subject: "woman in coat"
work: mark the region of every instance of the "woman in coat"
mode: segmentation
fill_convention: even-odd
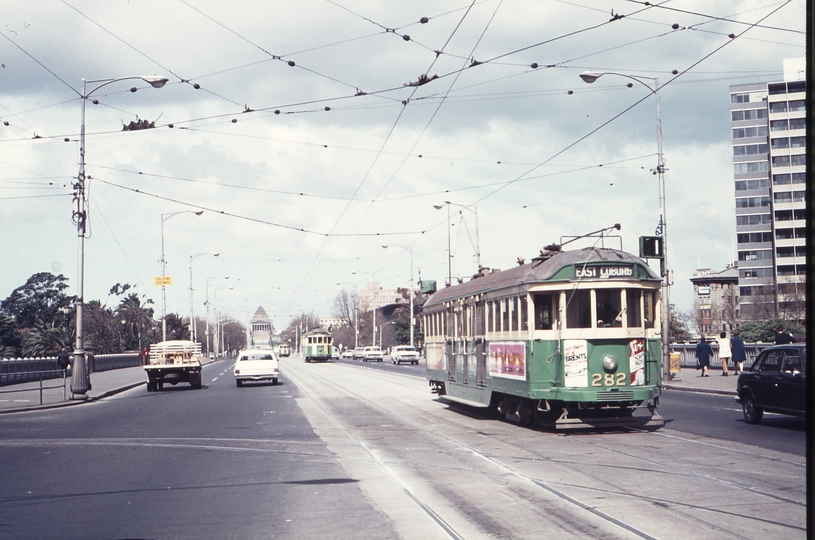
[[[709,376],[707,372],[710,365],[710,358],[712,357],[713,353],[711,346],[706,340],[705,336],[701,335],[700,341],[697,345],[695,354],[698,360],[698,364],[702,370],[702,377],[707,377]]]

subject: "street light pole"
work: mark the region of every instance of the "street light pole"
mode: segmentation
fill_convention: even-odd
[[[206,301],[205,303],[207,307],[206,320],[206,328],[205,332],[206,346],[205,348],[208,354],[210,350],[210,343],[209,320],[209,316],[210,304],[208,299],[209,285],[209,281],[220,278],[229,279],[229,275],[226,276],[217,276],[206,278]]]
[[[163,279],[166,275],[166,268],[164,236],[164,222],[174,216],[183,213],[193,213],[198,216],[202,214],[203,210],[198,211],[184,210],[185,211],[172,212],[174,213],[161,214],[161,269],[162,283],[161,287],[162,291],[162,311],[161,315],[162,323],[162,341],[166,341],[166,287]]]
[[[88,211],[85,187],[85,159],[86,137],[85,119],[86,101],[93,92],[111,83],[124,80],[140,79],[148,83],[155,88],[161,88],[167,83],[167,78],[152,76],[132,76],[126,77],[86,81],[82,78],[81,105],[80,151],[79,171],[77,181],[73,186],[75,191],[72,218],[77,227],[78,245],[78,271],[76,309],[76,338],[74,350],[74,365],[72,371],[71,390],[73,395],[79,395],[81,399],[87,399],[86,393],[90,388],[89,374],[85,363],[84,338],[83,331],[84,277],[84,244]],[[87,83],[101,83],[89,91],[87,91]],[[134,92],[138,89],[133,87],[130,92]]]
[[[376,308],[377,310],[376,301],[376,294],[374,290],[372,316],[372,346],[376,346]],[[367,274],[371,279],[371,283],[374,278],[373,274],[366,272],[352,271],[351,274],[363,273]]]
[[[230,289],[231,291],[235,287],[222,287],[220,288],[214,288],[214,297],[216,309],[216,320],[215,335],[214,344],[215,354],[217,358],[220,351],[220,309],[217,302],[217,290]]]
[[[408,251],[410,255],[410,290],[409,294],[410,312],[410,344],[412,348],[414,345],[414,291],[413,287],[414,283],[413,278],[413,259],[412,246],[407,246],[394,244],[390,244]],[[383,245],[383,249],[387,249],[390,245]]]
[[[667,226],[665,178],[664,174],[666,170],[663,150],[661,116],[658,77],[634,76],[622,73],[588,71],[580,74],[581,79],[590,84],[594,82],[604,74],[621,76],[635,81],[643,85],[655,96],[656,106],[658,161],[654,174],[658,175],[659,185],[660,213],[660,234],[662,242],[661,276],[662,280],[661,287],[661,325],[663,362],[662,377],[663,381],[670,381],[670,305],[669,301],[670,283],[670,273],[668,269]],[[653,88],[641,80],[646,79],[653,81]]]
[[[190,288],[189,286],[190,294],[190,341],[196,341],[195,336],[196,330],[194,320],[194,306],[193,283],[192,261],[199,256],[210,254],[217,258],[220,254],[219,252],[205,252],[192,255],[190,257],[190,263],[189,267],[190,275]]]

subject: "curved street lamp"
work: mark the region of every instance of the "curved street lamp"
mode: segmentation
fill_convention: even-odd
[[[72,218],[77,227],[78,243],[78,273],[76,307],[76,338],[74,350],[74,363],[71,382],[71,393],[82,399],[87,399],[86,393],[90,388],[90,380],[85,361],[83,326],[84,280],[84,243],[88,213],[85,185],[85,131],[85,116],[86,102],[90,95],[106,85],[123,80],[141,79],[155,88],[161,88],[168,82],[168,78],[155,76],[132,76],[126,77],[86,81],[82,78],[81,105],[80,152],[79,170],[77,183],[73,185],[75,192]],[[87,91],[87,83],[102,83]],[[137,88],[133,87],[130,92],[136,92]]]
[[[662,241],[662,249],[661,270],[662,284],[661,303],[662,307],[661,328],[663,351],[663,368],[662,377],[664,381],[670,380],[670,325],[669,316],[670,312],[669,297],[670,278],[668,269],[667,248],[667,221],[665,197],[665,162],[663,154],[662,133],[658,78],[614,72],[587,71],[579,75],[584,82],[591,84],[604,75],[615,75],[627,78],[637,82],[645,87],[655,96],[656,107],[658,157],[657,167],[653,171],[659,177],[660,219],[660,234]],[[653,87],[646,83],[642,79],[653,81]],[[629,88],[634,85],[632,83],[628,83]]]

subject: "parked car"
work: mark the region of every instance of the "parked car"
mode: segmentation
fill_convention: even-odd
[[[403,362],[407,362],[411,364],[418,364],[420,356],[418,352],[413,346],[405,345],[399,345],[401,346],[396,346],[391,350],[390,357],[394,364],[400,364]]]
[[[353,359],[355,356],[355,349],[352,349],[348,348],[350,349],[346,349],[340,354],[341,358]]]
[[[273,350],[244,350],[239,353],[233,371],[236,381],[236,386],[241,387],[245,381],[272,381],[276,386],[279,378],[279,364],[277,356]]]
[[[376,346],[368,346],[363,349],[362,354],[362,360],[365,362],[371,361],[375,361],[382,362],[384,355],[380,347]]]
[[[761,422],[764,411],[806,417],[807,388],[806,384],[807,358],[806,343],[792,343],[765,348],[758,356],[749,370],[738,376],[736,401],[742,405],[744,417],[747,423],[754,424]]]

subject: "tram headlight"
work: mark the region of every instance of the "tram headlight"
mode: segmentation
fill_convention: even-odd
[[[602,364],[603,370],[608,373],[616,373],[618,365],[616,359],[613,355],[608,354],[603,357]]]

